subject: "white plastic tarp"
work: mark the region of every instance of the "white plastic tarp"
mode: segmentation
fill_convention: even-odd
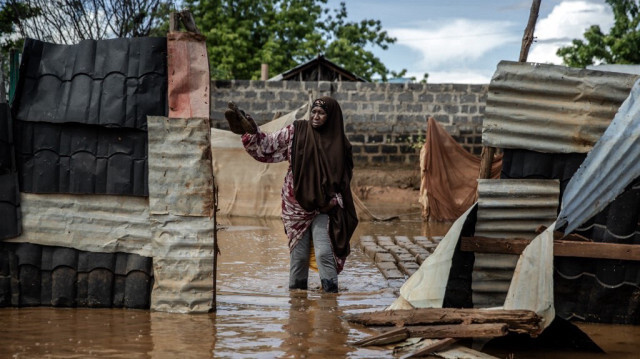
[[[554,223],[532,240],[519,257],[503,308],[509,310],[528,310],[535,311],[542,319],[540,326],[540,332],[546,328],[553,320],[555,316],[554,302],[553,267],[553,235]]]
[[[407,309],[406,301],[414,308],[441,308],[443,303],[454,252],[463,226],[470,212],[478,204],[474,204],[463,214],[455,221],[432,255],[426,258],[419,268],[403,285],[400,289],[400,296],[388,309]]]

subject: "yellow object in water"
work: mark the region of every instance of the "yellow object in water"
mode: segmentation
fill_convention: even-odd
[[[318,272],[318,268],[316,260],[313,246],[310,246],[310,251],[309,268],[310,268],[315,271]]]

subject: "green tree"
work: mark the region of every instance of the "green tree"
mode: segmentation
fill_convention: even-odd
[[[268,63],[272,74],[280,73],[290,69],[321,54],[352,72],[369,80],[377,75],[385,81],[390,71],[367,47],[379,47],[385,49],[396,40],[383,31],[379,20],[363,20],[359,22],[348,22],[345,3],[341,3],[339,8],[332,10],[326,7],[327,0],[186,0],[185,2],[194,15],[196,23],[207,39],[207,43],[213,77],[219,79],[260,79],[260,64]]]
[[[598,25],[593,25],[586,30],[584,34],[585,41],[578,39],[574,39],[571,45],[560,48],[556,54],[561,57],[566,65],[574,67],[584,67],[598,62],[612,64],[640,64],[640,6],[638,0],[606,0],[613,10],[614,18],[614,24],[608,34],[603,33]]]

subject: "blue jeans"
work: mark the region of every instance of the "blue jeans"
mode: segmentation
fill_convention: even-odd
[[[330,241],[328,230],[328,225],[329,217],[325,214],[318,214],[314,219],[311,225],[290,253],[290,266],[289,289],[307,289],[310,255],[310,248],[311,242],[313,242],[316,261],[322,286],[325,292],[338,292],[338,278],[336,265]]]

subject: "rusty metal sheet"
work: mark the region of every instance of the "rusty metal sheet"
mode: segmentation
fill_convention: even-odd
[[[211,216],[213,212],[213,175],[211,157],[210,129],[208,118],[172,119],[161,117],[151,116],[147,118],[149,142],[149,198],[150,214],[169,214],[189,216]]]
[[[503,238],[515,237],[532,239],[536,237],[535,230],[541,225],[549,226],[555,221],[559,202],[559,180],[542,180],[516,179],[502,180],[478,179],[478,209],[475,235],[484,237]],[[473,302],[475,307],[489,307],[502,306],[504,302],[519,255],[476,253],[472,280]]]
[[[626,99],[638,75],[634,75],[603,71],[579,69],[553,65],[502,61],[498,66],[489,86],[482,137],[484,145],[503,148],[525,149],[550,153],[585,153],[590,150],[608,126],[622,102]]]
[[[214,226],[213,219],[208,217],[194,217],[167,215],[152,215],[151,219],[153,231],[154,261],[154,269],[155,281],[151,301],[151,308],[155,310],[180,313],[201,312],[208,312],[212,308],[213,300],[213,236]]]
[[[71,247],[79,250],[99,252],[127,252],[149,257],[153,255],[147,199],[142,197],[86,195],[50,194],[37,194],[21,193],[23,234],[6,242],[26,242],[52,246]]]
[[[205,41],[205,37],[196,33],[170,32],[167,38],[168,64],[168,86],[169,118],[190,118],[195,117],[210,118],[210,84],[209,65]]]
[[[638,144],[640,137],[640,79],[635,84],[630,94],[620,108],[610,125],[576,172],[567,185],[562,201],[563,205],[558,219],[557,228],[567,225],[564,233],[569,233],[600,212],[620,194],[624,191],[631,182],[640,176],[640,148]]]

